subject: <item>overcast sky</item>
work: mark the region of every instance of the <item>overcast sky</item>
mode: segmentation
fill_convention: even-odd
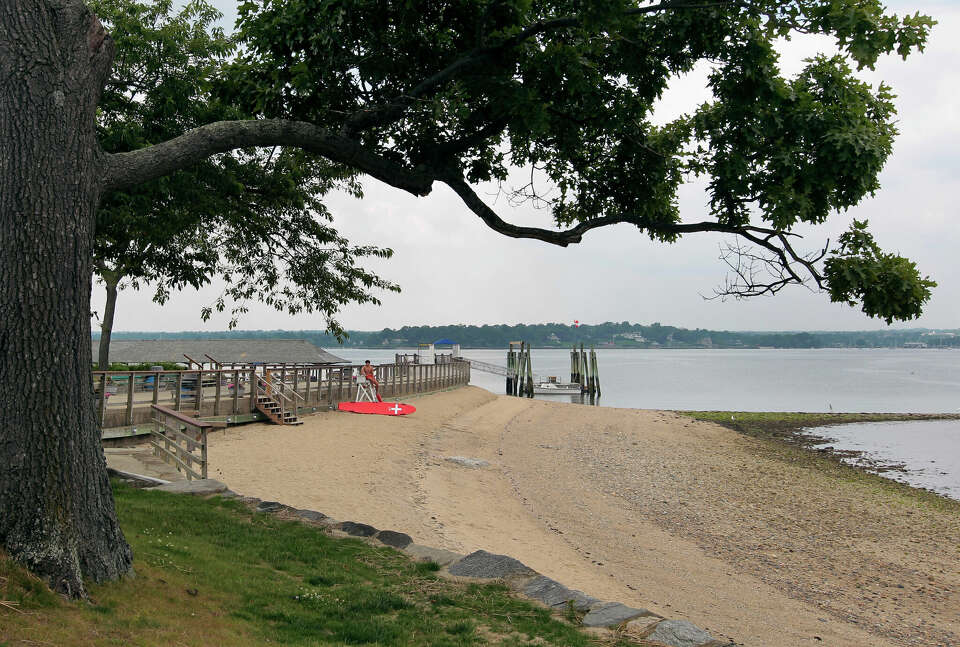
[[[716,329],[757,330],[841,330],[886,328],[885,324],[801,287],[791,287],[774,297],[734,301],[704,300],[723,280],[726,268],[718,258],[722,235],[695,233],[672,245],[653,243],[631,226],[622,225],[589,232],[581,244],[563,250],[537,241],[508,239],[488,229],[448,190],[438,185],[431,196],[419,199],[369,179],[362,201],[338,194],[327,198],[338,229],[353,242],[392,247],[394,258],[373,264],[379,274],[401,285],[403,293],[382,295],[383,306],[348,306],[339,317],[347,329],[368,330],[412,325],[630,321]],[[860,77],[872,82],[887,81],[897,95],[900,135],[881,178],[882,190],[848,212],[835,215],[826,226],[803,230],[808,250],[819,247],[846,229],[853,218],[868,219],[880,246],[915,260],[921,270],[939,283],[923,317],[903,327],[960,328],[960,236],[955,222],[960,120],[960,4],[954,0],[890,0],[887,5],[898,14],[922,12],[938,20],[925,52],[905,60],[889,56]],[[174,295],[163,308],[150,302],[151,291],[121,291],[114,330],[225,330],[228,318],[220,315],[203,324],[198,312],[220,293],[217,285],[198,292],[190,290]],[[240,322],[239,329],[323,329],[323,318],[314,315],[290,316],[253,303]],[[687,111],[707,97],[704,70],[677,81],[664,98],[662,118]],[[689,223],[707,218],[703,185],[687,185],[680,193],[681,217]],[[807,39],[783,46],[785,70],[799,69],[802,59],[830,47],[829,41]],[[501,198],[495,206],[503,218],[519,223],[551,226],[548,212],[512,209]],[[232,25],[237,2],[214,0]],[[94,284],[94,310],[102,309],[103,287]],[[492,204],[493,188],[484,191]]]

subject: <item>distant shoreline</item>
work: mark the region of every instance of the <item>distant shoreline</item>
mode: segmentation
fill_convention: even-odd
[[[506,348],[509,342],[525,341],[535,349],[565,349],[581,345],[603,349],[646,349],[663,348],[682,349],[847,348],[960,348],[960,329],[932,329],[926,328],[847,331],[780,331],[691,329],[657,323],[639,324],[624,321],[573,325],[554,323],[503,325],[482,325],[403,326],[397,329],[386,328],[376,331],[347,330],[345,345],[324,330],[253,330],[160,332],[138,331],[113,331],[113,339],[305,339],[319,346],[363,349],[404,350],[415,348],[421,343],[432,343],[438,340],[450,340],[466,349],[487,349]],[[99,340],[99,333],[93,333],[94,340]]]
[[[872,346],[868,347],[856,346],[724,346],[717,345],[709,346],[685,345],[632,346],[624,345],[596,345],[584,344],[586,348],[593,348],[599,350],[866,350],[898,350],[921,351],[960,350],[960,346],[935,346],[915,347],[893,346]],[[419,349],[415,346],[360,346],[332,344],[324,343],[322,347],[362,351],[380,351],[415,352]],[[531,350],[568,350],[577,345],[571,344],[563,346],[533,345]],[[461,351],[482,350],[505,350],[507,346],[461,346]],[[123,337],[113,336],[113,341],[133,340],[133,337]],[[240,340],[247,339],[261,339],[261,337],[237,337],[232,339]],[[180,339],[180,337],[164,337],[161,339]],[[95,336],[91,338],[95,342],[99,340],[99,336]],[[221,339],[213,337],[206,337],[200,339]],[[183,339],[198,339],[191,337],[183,337]],[[146,337],[136,339],[155,339]]]

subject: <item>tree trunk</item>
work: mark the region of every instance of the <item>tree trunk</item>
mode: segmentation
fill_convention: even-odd
[[[114,321],[115,309],[118,293],[118,286],[120,278],[117,273],[100,271],[100,275],[105,284],[107,297],[101,322],[101,335],[99,340],[98,357],[98,369],[103,370],[109,370],[109,352]]]
[[[48,580],[57,591],[74,597],[85,595],[83,577],[99,581],[116,578],[131,571],[132,554],[118,526],[95,414],[91,375],[90,286],[94,214],[100,191],[102,156],[95,139],[94,110],[112,61],[112,42],[81,0],[9,0],[0,12],[0,229],[0,517],[0,543],[12,557]]]

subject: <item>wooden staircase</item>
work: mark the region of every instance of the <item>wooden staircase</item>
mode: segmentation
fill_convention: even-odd
[[[300,425],[304,423],[298,419],[296,401],[301,396],[288,387],[278,382],[274,382],[268,374],[265,378],[258,376],[256,387],[257,391],[255,404],[256,408],[275,424],[282,425]]]

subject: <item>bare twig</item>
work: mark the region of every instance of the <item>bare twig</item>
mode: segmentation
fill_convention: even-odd
[[[22,610],[18,609],[19,603],[12,601],[0,600],[0,606],[21,614],[26,614]]]
[[[811,290],[822,289],[824,278],[816,265],[826,254],[829,248],[829,240],[822,250],[800,255],[787,240],[784,231],[755,239],[750,242],[760,241],[761,251],[756,251],[754,247],[743,245],[737,240],[721,244],[720,259],[726,263],[730,269],[723,286],[716,289],[713,296],[703,298],[710,300],[729,297],[740,298],[775,294],[788,285],[803,285]]]

